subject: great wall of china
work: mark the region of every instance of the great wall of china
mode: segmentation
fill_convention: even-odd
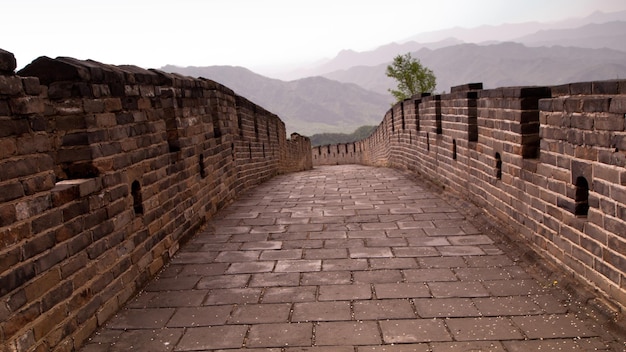
[[[278,174],[309,169],[315,165],[358,163],[402,168],[466,197],[506,223],[539,253],[565,268],[620,309],[626,305],[626,81],[586,82],[559,86],[482,89],[481,83],[454,87],[450,94],[416,96],[392,106],[370,138],[354,143],[311,148],[309,139],[295,134],[286,140],[284,123],[278,117],[216,82],[127,66],[114,66],[68,58],[39,58],[15,75],[16,61],[11,53],[0,50],[0,331],[3,351],[72,351],[78,348],[152,277],[159,272],[186,239],[200,229],[205,221],[244,191]]]

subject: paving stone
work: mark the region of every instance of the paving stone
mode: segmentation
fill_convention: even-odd
[[[427,285],[420,283],[384,283],[382,284],[374,284],[374,288],[376,295],[377,299],[405,298],[426,297],[431,297],[430,291]]]
[[[435,268],[433,269],[409,269],[403,271],[407,282],[427,282],[450,281],[458,281],[458,279],[454,272],[450,269],[444,268]]]
[[[485,281],[484,284],[491,295],[498,296],[530,295],[534,295],[543,293],[544,289],[538,285],[537,281],[530,279],[522,279],[520,280],[503,280]]]
[[[472,257],[466,258],[469,267],[494,267],[511,266],[515,264],[508,256],[504,255],[497,255],[495,256],[488,256]]]
[[[513,279],[509,273],[505,268],[458,268],[454,270],[457,276],[461,280],[469,281],[490,280],[508,280]]]
[[[176,290],[193,289],[200,280],[202,278],[199,276],[187,276],[183,277],[158,278],[147,285],[144,290],[147,291],[169,291]]]
[[[259,234],[264,235],[268,234],[277,233],[282,233],[286,231],[286,225],[278,224],[276,225],[269,225],[253,226],[250,231],[250,235]],[[259,237],[261,242],[267,239],[267,236],[263,237]],[[242,236],[240,235],[235,235],[238,236]]]
[[[215,262],[226,262],[230,263],[237,262],[243,262],[254,261],[258,260],[261,252],[259,251],[224,251],[219,253],[215,259]]]
[[[246,347],[276,347],[299,346],[312,346],[313,324],[309,323],[281,323],[279,324],[260,324],[251,326],[248,335],[246,343]]]
[[[240,304],[253,303],[258,303],[261,293],[261,289],[257,288],[231,288],[229,289],[216,289],[211,291],[204,304],[207,305]]]
[[[277,261],[274,271],[277,272],[308,272],[319,271],[321,270],[322,262],[321,260],[283,260],[281,261]]]
[[[348,232],[348,238],[355,239],[382,239],[387,238],[386,234],[384,230],[353,230]]]
[[[366,247],[402,247],[408,245],[406,239],[401,237],[389,238],[391,237],[386,237],[382,238],[372,238],[366,239]]]
[[[433,247],[393,247],[393,251],[396,257],[423,257],[440,256],[440,253]]]
[[[251,226],[224,226],[223,224],[220,226],[216,226],[213,232],[217,235],[227,235],[242,234],[246,234],[250,232]],[[240,219],[252,214],[232,214],[233,218]],[[256,216],[251,217],[256,219]]]
[[[274,261],[259,261],[253,262],[232,263],[228,269],[227,268],[226,274],[231,274],[254,273],[270,272],[274,269],[275,263]]]
[[[347,238],[347,232],[345,231],[322,231],[318,232],[310,232],[309,234],[309,238],[312,239],[323,239],[321,240],[330,239],[340,239]]]
[[[182,291],[171,291],[149,292],[145,292],[129,305],[130,308],[162,308],[173,307],[200,306],[208,294],[209,290],[184,290]]]
[[[482,286],[480,282],[429,282],[428,285],[434,297],[438,298],[471,297],[485,297],[489,295],[488,291]]]
[[[324,246],[324,241],[322,240],[289,240],[287,241],[283,241],[283,249],[296,249],[317,248],[323,248]]]
[[[349,284],[351,281],[351,271],[326,271],[324,272],[319,272],[303,273],[301,283],[303,285],[321,285],[344,284]]]
[[[467,265],[464,258],[460,257],[429,257],[425,258],[418,258],[417,260],[420,267],[425,268],[452,268],[467,267]]]
[[[519,329],[511,323],[508,319],[500,317],[483,317],[479,318],[452,318],[445,321],[456,341],[482,340],[505,340],[524,339],[523,335]]]
[[[177,329],[170,328],[166,329],[143,329],[124,331],[114,340],[108,340],[104,342],[86,346],[82,351],[87,352],[121,352],[128,351],[151,352],[151,351],[162,352],[172,351],[183,334],[184,329]]]
[[[325,239],[323,248],[355,248],[364,247],[365,245],[364,240],[362,239],[332,239],[330,240],[326,240]]]
[[[386,270],[357,271],[353,273],[353,281],[356,283],[387,283],[400,282],[404,281],[402,274],[400,270],[392,270],[388,269]]]
[[[579,346],[576,341],[569,339],[553,339],[549,340],[541,340],[519,341],[504,341],[503,344],[506,347],[507,351],[514,352],[539,351],[543,350],[552,351],[587,351],[598,350],[596,349],[584,349]]]
[[[302,224],[292,224],[288,226],[288,229],[290,233],[296,233],[300,232],[304,233],[313,232],[318,232],[323,230],[323,225],[321,224],[313,224],[306,223]]]
[[[277,250],[282,248],[282,242],[280,241],[261,241],[257,242],[246,242],[241,246],[241,250],[271,250],[269,249]]]
[[[414,302],[415,307],[419,316],[423,318],[457,317],[467,317],[480,316],[481,312],[473,305],[471,299],[467,298],[429,298],[427,299],[415,299]]]
[[[396,237],[407,238],[420,238],[427,237],[427,236],[423,229],[419,228],[414,228],[416,229],[401,229],[387,230],[385,231],[388,237],[392,238]]]
[[[447,237],[411,237],[407,239],[410,246],[417,247],[440,246],[447,246],[451,245]]]
[[[247,274],[239,274],[237,275],[231,275],[215,276],[205,277],[200,280],[197,285],[197,289],[227,288],[241,288],[246,287],[248,283],[251,275]]]
[[[259,274],[253,274],[251,280],[250,278],[249,287],[263,287],[286,286],[298,286],[300,279],[300,273],[261,273]]]
[[[505,351],[503,346],[500,342],[494,341],[472,341],[468,342],[442,342],[432,343],[430,351],[435,352],[478,352],[485,351],[494,352]],[[529,349],[524,352],[533,351],[533,349]]]
[[[289,316],[291,309],[291,303],[285,304],[252,304],[240,305],[234,308],[230,318],[228,320],[228,324],[248,324],[271,323],[288,322]]]
[[[368,259],[369,263],[369,267],[372,269],[405,269],[416,268],[418,267],[417,263],[414,258],[372,258]]]
[[[443,320],[427,319],[411,319],[409,320],[387,320],[379,322],[383,337],[384,343],[414,343],[438,341],[453,341],[447,330]]]
[[[376,322],[368,321],[362,321],[360,322],[319,322],[316,328],[315,344],[321,346],[351,346],[381,344],[381,340],[380,333]]]
[[[430,351],[429,344],[425,343],[419,344],[410,344],[392,345],[370,346],[358,346],[358,352],[413,352]]]
[[[165,326],[167,322],[175,312],[175,308],[147,308],[143,309],[123,309],[110,320],[107,324],[108,327],[114,329],[148,329],[161,328]]]
[[[222,306],[187,307],[176,309],[175,313],[167,323],[167,327],[192,327],[201,326],[224,325],[229,317],[232,309],[232,305],[226,305]]]
[[[291,320],[293,322],[326,321],[347,321],[352,319],[352,315],[350,303],[349,301],[340,301],[336,302],[311,302],[295,303],[293,307],[293,312]]]
[[[317,287],[313,286],[299,286],[295,287],[273,287],[267,288],[264,294],[262,299],[263,303],[297,302],[314,301],[316,296],[317,291]]]
[[[423,229],[425,233],[429,236],[446,236],[444,237],[453,236],[463,236],[468,234],[464,231],[464,230],[459,227],[447,227],[445,228],[425,228]]]
[[[297,259],[301,259],[303,251],[302,249],[282,249],[278,250],[265,250],[261,252],[259,260],[280,260]]]
[[[316,347],[301,347],[285,348],[285,352],[354,352],[354,347],[350,346],[335,346],[327,347],[321,346],[323,347],[314,346]]]
[[[494,242],[488,236],[484,235],[469,235],[467,236],[456,236],[448,238],[449,243],[457,246],[470,245],[480,245],[493,244]]]
[[[210,252],[233,251],[239,250],[242,244],[237,242],[232,243],[198,243],[199,247],[194,247],[200,252],[205,251]]]
[[[358,270],[364,270],[368,269],[368,263],[366,259],[328,259],[323,261],[323,271],[335,271]]]
[[[562,303],[557,299],[553,296],[546,294],[542,294],[540,295],[532,296],[533,299],[537,304],[545,313],[550,314],[563,314],[569,311],[566,305]]]
[[[265,232],[264,232],[259,233],[241,234],[232,235],[230,241],[233,242],[258,242],[265,241],[269,238],[269,233]]]
[[[475,246],[462,246],[455,245],[451,246],[444,246],[436,247],[439,252],[443,256],[479,256],[487,254],[479,247]]]
[[[326,248],[322,249],[309,249],[305,251],[304,256],[305,259],[329,259],[348,258],[348,254],[347,249],[343,248]]]
[[[379,215],[379,221],[384,223],[387,222],[393,222],[397,224],[398,226],[401,222],[412,221],[413,219],[411,214],[394,214],[392,215]]]
[[[532,298],[525,296],[514,296],[512,297],[500,297],[478,298],[474,298],[474,303],[480,312],[485,316],[528,315],[543,314],[543,310],[534,302]]]
[[[415,229],[430,228],[434,228],[435,226],[433,222],[429,220],[415,221],[413,215],[412,216],[412,220],[408,221],[399,221],[397,224],[400,229]]]
[[[187,351],[210,350],[225,348],[239,348],[243,346],[244,338],[248,327],[244,325],[232,325],[228,326],[193,327],[186,330],[180,341],[176,346],[175,351]]]
[[[206,264],[193,264],[181,265],[181,270],[179,275],[184,276],[215,276],[224,274],[227,269],[229,265],[228,263],[208,263]]]
[[[570,314],[565,315],[517,316],[510,319],[523,331],[526,336],[531,339],[550,338],[573,338],[598,336],[588,328],[583,321]]]
[[[353,306],[354,312],[354,318],[357,320],[377,320],[390,319],[417,318],[409,300],[403,299],[396,299],[382,300],[378,300],[356,301]]]
[[[321,301],[350,300],[363,299],[370,299],[372,295],[371,288],[370,284],[354,284],[350,285],[328,285],[319,287],[319,293],[318,300]]]

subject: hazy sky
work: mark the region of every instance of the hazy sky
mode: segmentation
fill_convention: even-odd
[[[608,12],[626,10],[625,0],[440,0],[436,1],[400,0],[170,0],[2,0],[2,17],[0,21],[0,48],[14,53],[21,68],[39,56],[68,56],[80,59],[91,59],[110,64],[131,64],[147,68],[157,68],[167,64],[183,66],[236,65],[259,70],[271,66],[287,66],[334,57],[341,49],[367,50],[423,32],[459,26],[474,27],[485,24],[517,23],[531,21],[549,21],[586,16],[597,10]]]

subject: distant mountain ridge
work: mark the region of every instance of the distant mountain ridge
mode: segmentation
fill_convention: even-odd
[[[612,13],[597,12],[587,17],[550,23],[538,22],[469,28],[458,28],[419,34],[397,43],[391,43],[370,51],[360,52],[345,49],[332,59],[320,61],[317,65],[285,74],[290,77],[307,77],[288,81],[265,77],[244,68],[227,66],[191,67],[164,66],[162,70],[197,77],[206,77],[226,85],[238,93],[276,113],[286,122],[288,132],[298,132],[308,136],[319,133],[350,133],[360,126],[378,124],[393,100],[387,89],[395,87],[396,83],[385,75],[386,67],[396,55],[410,52],[426,66],[433,70],[437,78],[436,93],[448,92],[452,86],[481,81],[486,89],[507,86],[555,85],[564,83],[597,80],[622,79],[626,77],[626,11]]]
[[[310,135],[323,132],[350,133],[360,126],[367,125],[377,125],[380,119],[392,102],[388,96],[367,90],[354,84],[337,82],[323,77],[311,77],[287,82],[262,76],[242,67],[222,66],[196,67],[180,67],[169,65],[161,68],[165,72],[173,72],[194,77],[205,77],[226,85],[237,93],[258,104],[281,117],[286,125],[288,133],[297,132],[303,135]]]
[[[515,39],[514,41],[530,46],[568,46],[597,49],[608,48],[626,52],[626,21],[614,21],[601,24],[589,24],[581,27],[570,29],[564,29],[542,30],[532,34]]]
[[[608,49],[589,49],[570,47],[530,47],[517,43],[509,42],[489,45],[463,44],[434,50],[422,49],[412,54],[433,71],[437,79],[437,92],[449,92],[450,87],[471,82],[482,82],[485,88],[494,88],[504,86],[543,85],[553,85],[581,81],[626,78],[626,52]],[[324,77],[342,82],[353,83],[373,91],[383,94],[396,85],[393,80],[385,76],[386,63],[375,66],[359,66],[326,74]]]

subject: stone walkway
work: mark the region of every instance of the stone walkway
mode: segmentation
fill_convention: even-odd
[[[312,171],[279,176],[254,189],[216,215],[204,231],[190,240],[153,282],[91,338],[82,351],[259,351],[284,352],[512,351],[556,350],[561,351],[624,350],[623,341],[609,334],[595,321],[581,317],[557,282],[540,279],[526,271],[517,258],[505,252],[507,246],[480,231],[464,214],[464,210],[453,207],[439,195],[392,169],[349,165],[316,168]]]

